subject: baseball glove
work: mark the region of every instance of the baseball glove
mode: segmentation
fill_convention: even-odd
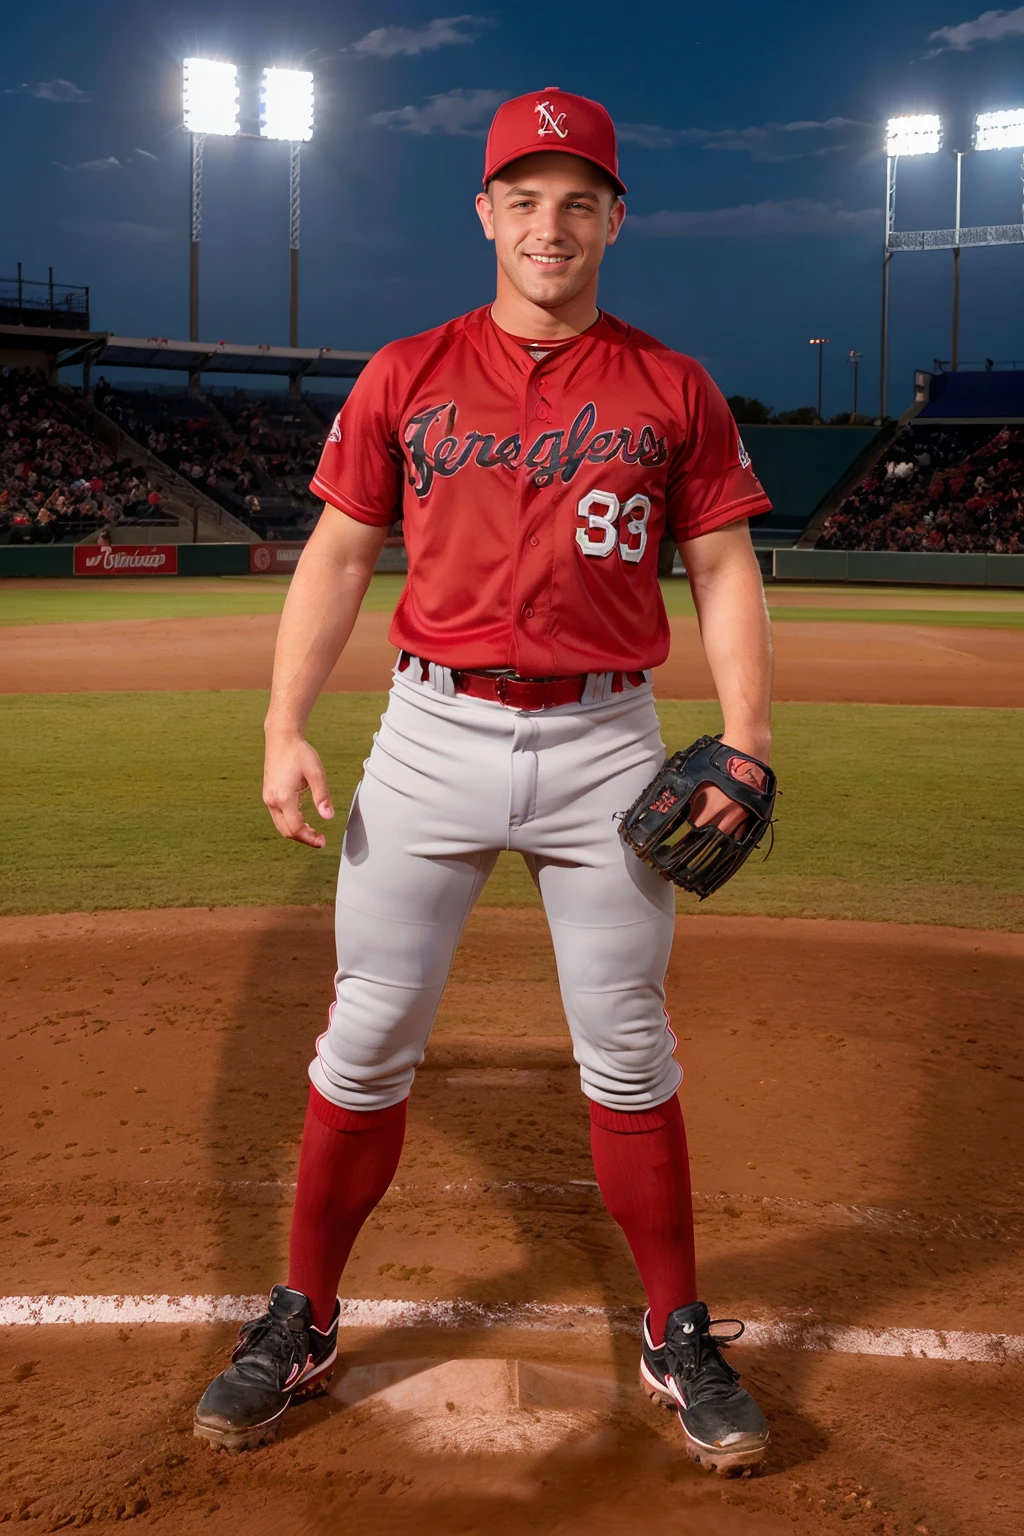
[[[625,843],[663,878],[705,899],[719,889],[740,867],[760,843],[771,824],[778,780],[768,765],[723,743],[720,738],[704,735],[684,751],[674,753],[622,818],[619,829]],[[703,786],[715,786],[750,813],[735,834],[724,833],[715,825],[694,827],[690,819],[696,794]]]

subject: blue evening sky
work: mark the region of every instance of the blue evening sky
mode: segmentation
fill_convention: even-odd
[[[709,6],[684,0],[556,5],[528,0],[449,15],[443,3],[216,0],[99,0],[91,6],[57,0],[10,14],[0,64],[0,131],[8,147],[0,177],[0,275],[25,274],[90,285],[94,325],[128,335],[187,335],[187,139],[180,127],[180,59],[192,53],[253,64],[304,65],[316,71],[317,134],[303,152],[301,343],[368,349],[488,301],[493,289],[492,257],[473,214],[487,120],[501,98],[554,85],[602,99],[618,122],[629,217],[603,273],[603,306],[703,360],[727,392],[754,393],[780,408],[814,401],[816,373],[809,336],[827,335],[825,413],[849,408],[849,348],[863,352],[861,408],[876,408],[884,161],[881,124],[891,113],[938,110],[961,145],[973,112],[1024,105],[1024,7],[984,11],[977,0],[862,0],[855,6],[796,0]],[[202,337],[281,344],[287,341],[287,146],[208,140],[202,266]],[[951,254],[943,251],[894,259],[891,409],[909,403],[912,369],[949,355]],[[962,359],[1024,357],[1024,248],[970,251],[963,256]],[[965,224],[1021,220],[1021,154],[1004,150],[965,161]],[[897,220],[906,229],[952,224],[953,158],[945,154],[901,162]]]

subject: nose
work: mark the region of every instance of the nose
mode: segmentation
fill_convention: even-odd
[[[556,205],[539,207],[531,233],[535,240],[553,246],[559,246],[565,242],[566,235],[561,222],[561,209]]]

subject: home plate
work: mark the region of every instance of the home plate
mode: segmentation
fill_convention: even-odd
[[[626,1393],[613,1378],[512,1359],[486,1358],[439,1361],[429,1359],[396,1361],[352,1367],[336,1375],[330,1394],[346,1406],[400,1419],[403,1433],[420,1445],[451,1454],[507,1453],[511,1451],[548,1451],[561,1442],[584,1439],[601,1429],[610,1410],[626,1407]]]

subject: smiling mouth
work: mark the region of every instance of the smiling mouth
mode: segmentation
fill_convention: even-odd
[[[533,264],[544,267],[555,268],[565,264],[571,260],[570,256],[560,255],[541,255],[533,253],[527,253],[527,257]]]

